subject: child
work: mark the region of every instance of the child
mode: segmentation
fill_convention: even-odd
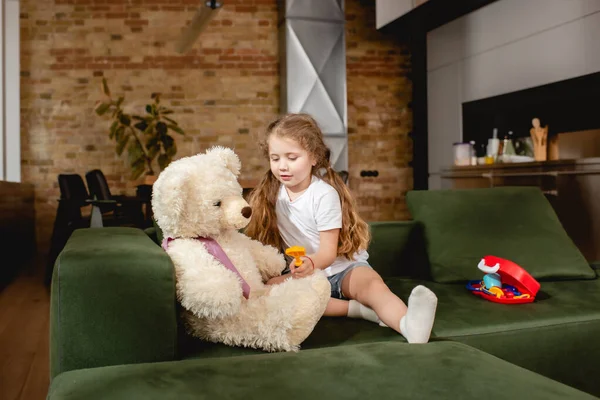
[[[343,181],[331,167],[328,158],[329,151],[323,140],[323,136],[315,120],[307,114],[289,114],[273,122],[268,126],[265,138],[260,143],[263,153],[270,161],[270,169],[250,195],[250,204],[253,210],[252,218],[245,232],[252,238],[280,249],[298,245],[305,247],[307,256],[302,258],[303,264],[297,268],[292,261],[282,276],[270,280],[267,284],[275,284],[289,278],[301,278],[312,274],[315,269],[323,269],[332,286],[332,295],[324,315],[361,318],[385,324],[403,335],[409,343],[426,343],[429,339],[434,320],[438,298],[424,286],[416,286],[410,295],[407,307],[402,300],[392,293],[379,275],[369,266],[367,249],[370,239],[368,224],[357,214],[355,202]]]

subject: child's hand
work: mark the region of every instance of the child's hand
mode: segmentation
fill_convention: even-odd
[[[295,259],[291,262],[289,267],[291,272],[294,279],[298,279],[306,277],[311,275],[314,271],[314,265],[311,259],[303,255],[302,259],[302,263],[299,267],[295,265]]]

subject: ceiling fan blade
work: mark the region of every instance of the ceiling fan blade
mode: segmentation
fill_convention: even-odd
[[[185,30],[175,46],[175,50],[179,53],[185,53],[191,48],[198,37],[204,29],[208,26],[210,21],[217,15],[221,8],[221,2],[216,2],[216,8],[211,8],[211,3],[209,0],[199,8],[192,19],[190,25]]]

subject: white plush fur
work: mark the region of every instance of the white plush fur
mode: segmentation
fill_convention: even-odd
[[[231,149],[215,146],[204,154],[183,158],[172,163],[161,173],[153,187],[152,207],[155,218],[165,237],[173,238],[166,249],[175,267],[177,296],[183,308],[188,332],[205,340],[233,345],[259,348],[268,351],[295,351],[311,332],[324,311],[330,296],[330,284],[322,272],[318,272],[304,279],[288,279],[278,286],[268,286],[264,284],[268,279],[280,275],[285,266],[284,258],[274,247],[262,245],[237,231],[247,225],[250,220],[242,215],[242,210],[250,205],[242,198],[242,189],[237,180],[241,167],[239,159]],[[251,288],[249,300],[243,297],[241,283],[237,275],[227,269],[209,253],[201,242],[194,239],[199,236],[208,237],[216,240]]]

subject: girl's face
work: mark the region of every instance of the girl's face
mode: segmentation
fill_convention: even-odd
[[[293,192],[297,192],[305,190],[310,185],[312,168],[315,164],[313,157],[294,140],[287,138],[282,138],[275,135],[271,135],[268,140],[270,167],[273,174],[287,189]]]

